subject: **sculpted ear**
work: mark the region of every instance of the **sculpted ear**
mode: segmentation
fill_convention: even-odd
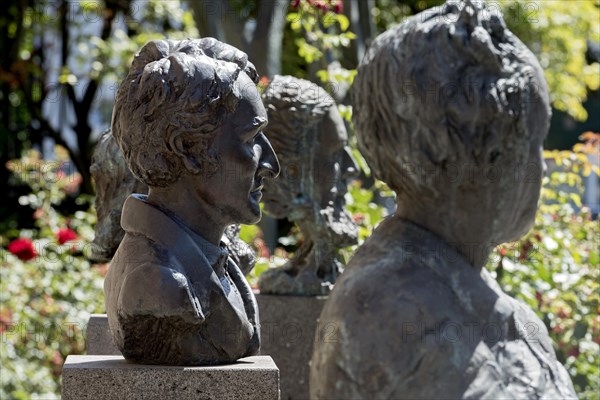
[[[169,146],[172,152],[179,157],[186,169],[193,174],[197,174],[201,172],[202,169],[197,159],[193,155],[188,153],[188,147],[183,139],[183,135],[172,132],[169,136],[168,141]]]

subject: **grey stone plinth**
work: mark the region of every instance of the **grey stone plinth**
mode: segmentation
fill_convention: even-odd
[[[281,399],[286,400],[309,399],[309,363],[311,359],[317,321],[327,297],[312,297],[273,295],[262,295],[257,292],[256,296],[259,307],[259,312],[261,324],[261,348],[260,353],[271,356],[279,368],[281,375]]]
[[[279,399],[279,371],[271,357],[265,356],[246,357],[234,364],[217,366],[188,367],[144,365],[127,363],[122,356],[100,355],[70,356],[65,361],[62,376],[62,400],[78,399],[162,399],[254,399],[258,400]]]
[[[106,314],[91,314],[87,328],[86,347],[86,351],[88,355],[122,355],[114,343],[111,335],[109,331],[108,319]]]

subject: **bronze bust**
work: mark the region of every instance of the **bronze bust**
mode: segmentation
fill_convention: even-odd
[[[557,361],[546,327],[530,308],[505,294],[483,267],[493,246],[517,239],[532,228],[545,167],[541,146],[549,128],[550,111],[548,91],[542,69],[532,53],[506,27],[501,15],[479,1],[460,1],[430,9],[377,36],[360,64],[354,86],[354,121],[360,149],[375,174],[397,192],[397,212],[385,220],[355,254],[328,299],[321,315],[320,324],[329,328],[329,335],[315,342],[311,371],[311,398],[487,398],[576,398],[567,370]]]
[[[275,178],[279,171],[279,165],[273,149],[262,131],[267,122],[267,115],[256,88],[257,74],[246,54],[233,47],[211,38],[177,41],[165,40],[148,42],[136,56],[128,75],[119,88],[113,113],[112,132],[132,173],[149,188],[148,196],[132,194],[124,203],[121,224],[126,233],[112,261],[105,283],[106,305],[110,329],[116,344],[127,360],[140,363],[180,365],[207,365],[233,362],[242,357],[257,354],[260,343],[259,321],[256,301],[240,269],[231,259],[221,239],[226,226],[236,223],[255,224],[261,217],[259,203],[265,178]]]
[[[275,76],[263,94],[263,99],[269,118],[269,125],[265,130],[281,160],[283,174],[276,180],[270,181],[265,185],[263,202],[267,212],[278,218],[287,218],[299,227],[303,241],[293,257],[282,267],[267,270],[261,275],[258,283],[261,294],[310,295],[328,295],[343,268],[337,257],[337,249],[355,244],[357,240],[357,228],[350,215],[345,209],[345,198],[348,181],[357,174],[358,168],[347,144],[348,138],[344,122],[332,97],[321,87],[309,81],[288,76]]]
[[[92,261],[100,263],[110,262],[125,234],[120,224],[123,205],[126,199],[133,193],[142,194],[148,194],[148,186],[141,182],[131,173],[109,128],[102,135],[94,150],[90,171],[94,180],[95,191],[96,195],[95,206],[97,217],[97,222],[94,228],[95,232],[91,254]],[[248,274],[254,267],[256,260],[255,252],[250,245],[239,238],[240,224],[234,224],[227,227],[221,240],[226,245],[229,255],[244,274]]]

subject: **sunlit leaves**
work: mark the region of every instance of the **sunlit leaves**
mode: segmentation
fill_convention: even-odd
[[[561,1],[544,1],[534,2],[526,0],[500,0],[507,25],[537,56],[543,68],[549,87],[552,104],[556,109],[564,111],[577,120],[586,120],[587,112],[582,104],[587,99],[587,90],[597,90],[600,86],[600,64],[587,65],[585,54],[587,47],[586,40],[600,41],[600,9],[596,0]]]
[[[553,172],[545,178],[539,209],[534,228],[520,241],[503,245],[496,249],[487,266],[496,276],[504,290],[528,304],[544,321],[554,342],[559,361],[567,367],[580,398],[588,399],[597,398],[597,391],[600,386],[600,334],[599,330],[600,320],[600,256],[598,242],[600,235],[600,225],[591,218],[590,210],[583,207],[580,195],[583,183],[582,176],[592,171],[588,157],[598,157],[600,150],[596,134],[587,133],[581,137],[587,142],[576,146],[573,151],[548,151],[544,153],[547,162],[554,163]]]

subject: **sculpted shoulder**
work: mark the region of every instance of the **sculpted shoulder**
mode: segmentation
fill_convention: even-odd
[[[340,278],[323,310],[320,321],[321,330],[335,330],[335,335],[317,337],[311,382],[319,382],[311,389],[313,398],[367,398],[376,392],[380,398],[422,398],[439,396],[437,384],[423,387],[423,381],[444,380],[447,384],[445,390],[448,397],[461,397],[473,379],[470,373],[466,373],[479,340],[471,340],[464,334],[460,340],[454,340],[455,328],[479,319],[465,309],[464,302],[445,279],[440,279],[439,273],[425,264],[424,259],[429,263],[436,258],[418,251],[418,246],[412,246],[398,230],[403,228],[383,223],[357,252]],[[441,260],[440,269],[451,267]]]
[[[415,317],[413,310],[414,306],[420,310],[418,317],[433,321],[446,318],[448,313],[452,313],[456,300],[451,287],[440,280],[438,275],[423,263],[420,253],[411,251],[410,246],[394,233],[390,233],[388,226],[382,224],[356,253],[340,278],[332,295],[353,298],[355,303],[361,306],[393,311],[396,320],[400,317],[410,319]],[[412,306],[407,308],[391,307],[392,304],[397,304],[398,300]],[[332,301],[328,303],[340,306],[348,306],[348,302]],[[449,305],[443,310],[438,307],[440,300]]]
[[[317,351],[315,355],[312,381],[318,380],[320,384],[311,392],[314,398],[368,398],[373,392],[382,398],[421,396],[430,393],[420,385],[416,386],[412,382],[423,382],[422,377],[427,375],[434,379],[444,376],[452,376],[454,384],[447,387],[449,397],[459,396],[467,385],[461,369],[466,360],[456,360],[456,352],[464,349],[440,338],[435,333],[444,322],[459,317],[459,307],[448,287],[436,280],[434,274],[413,258],[396,258],[399,254],[392,249],[388,249],[387,255],[370,262],[369,247],[368,243],[353,260],[336,285],[321,315],[319,327],[335,332],[330,336],[318,336]],[[350,352],[344,350],[350,348],[356,351]],[[446,307],[439,307],[442,301]],[[347,377],[352,377],[350,385]]]
[[[126,235],[111,264],[105,283],[105,288],[107,296],[107,308],[112,308],[123,316],[145,315],[164,316],[182,316],[192,318],[196,323],[204,320],[199,304],[195,304],[191,293],[188,279],[181,272],[176,260],[163,249],[158,249],[156,245],[146,238],[139,236]]]

